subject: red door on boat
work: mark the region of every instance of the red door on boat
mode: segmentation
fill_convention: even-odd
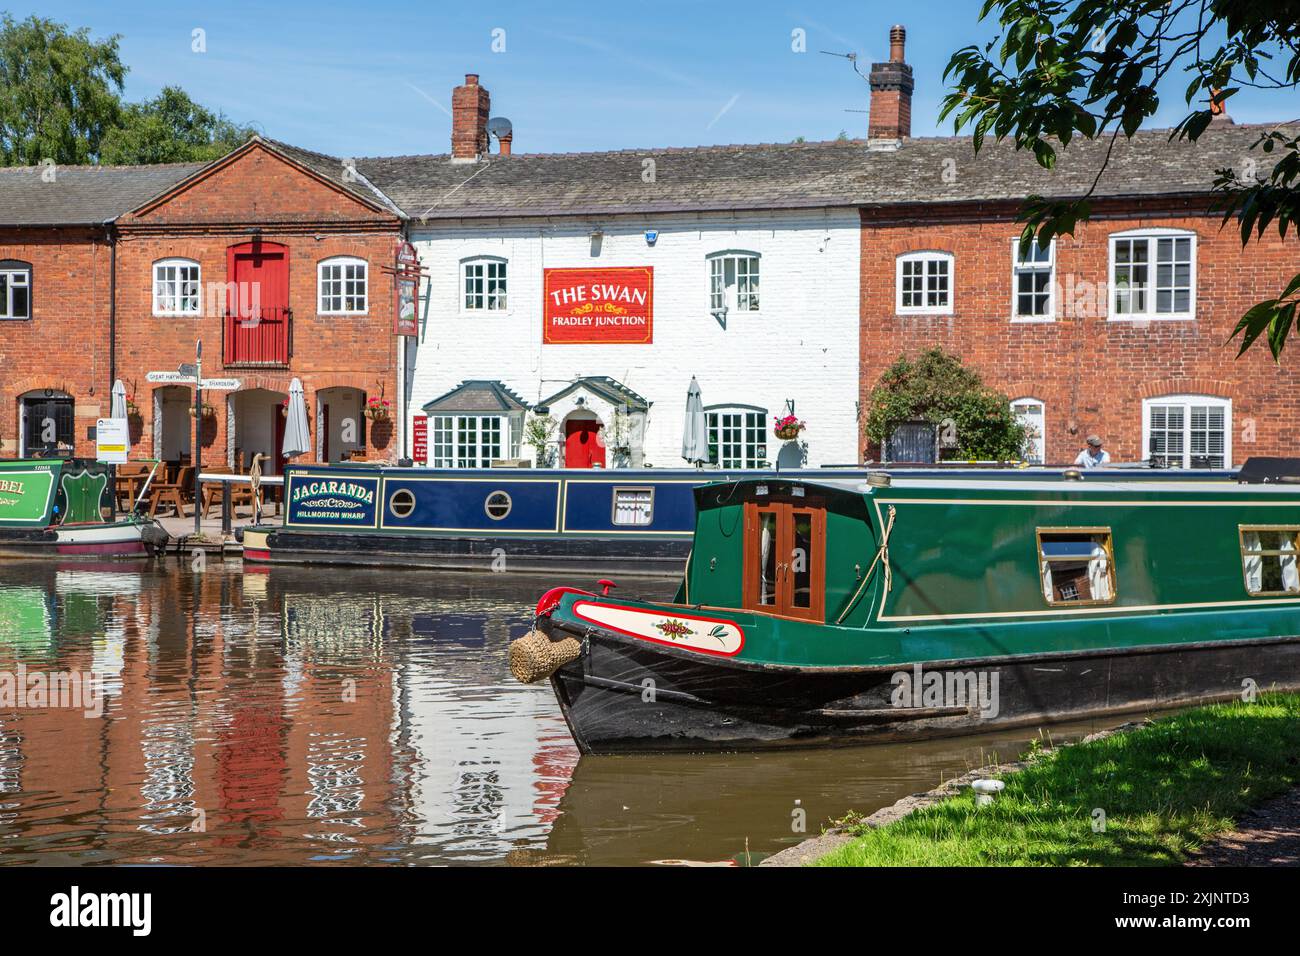
[[[604,444],[599,435],[601,424],[598,420],[579,420],[566,421],[565,468],[580,468],[605,467],[605,451]]]

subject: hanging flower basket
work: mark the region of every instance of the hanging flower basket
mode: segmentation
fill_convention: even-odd
[[[138,405],[129,396],[126,400],[126,412],[128,418],[142,418],[142,412]]]
[[[372,398],[367,403],[364,413],[367,418],[373,421],[385,421],[389,419],[391,414],[391,403],[389,400],[380,398]]]
[[[215,417],[216,411],[214,406],[204,402],[201,408],[201,413],[204,418]],[[189,406],[189,413],[192,418],[195,416],[195,410],[193,406]]]
[[[806,426],[806,423],[798,419],[793,415],[774,417],[774,433],[777,438],[783,441],[792,441],[797,439]]]

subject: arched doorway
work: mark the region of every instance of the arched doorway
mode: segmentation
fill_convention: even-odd
[[[31,390],[19,396],[20,446],[22,458],[72,456],[76,443],[75,426],[75,400],[68,393],[52,388]]]
[[[603,425],[599,418],[590,410],[579,410],[573,412],[564,419],[563,427],[565,455],[564,464],[566,468],[604,468],[606,464],[605,443],[602,433]]]
[[[319,389],[315,393],[317,408],[316,428],[319,444],[319,460],[327,462],[340,462],[358,452],[364,453],[366,446],[366,433],[364,413],[365,393],[357,388],[339,386]]]

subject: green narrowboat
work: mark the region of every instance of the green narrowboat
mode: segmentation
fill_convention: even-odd
[[[98,462],[73,459],[0,460],[0,557],[140,558],[163,549],[169,537],[158,522],[133,513],[119,518],[116,514],[113,476],[108,467]]]
[[[1242,484],[1231,480],[1113,481],[1069,473],[1051,480],[1011,481],[983,477],[919,478],[882,474],[848,480],[765,477],[700,486],[693,546],[676,601],[664,604],[622,598],[569,587],[552,588],[537,605],[535,629],[511,646],[510,669],[522,681],[549,676],[574,738],[584,752],[685,749],[738,749],[787,744],[823,744],[955,734],[1175,706],[1300,686],[1300,484]]]

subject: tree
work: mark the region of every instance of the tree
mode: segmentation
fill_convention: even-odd
[[[117,35],[93,42],[85,28],[70,33],[65,25],[33,16],[19,23],[7,12],[0,17],[0,165],[36,165],[48,159],[60,164],[90,163],[97,155],[102,137],[119,119],[119,94],[126,71],[120,59]]]
[[[1022,458],[1028,438],[1027,429],[1012,413],[1008,397],[985,385],[977,373],[965,367],[959,358],[938,347],[922,352],[914,361],[902,356],[884,371],[869,397],[866,435],[876,445],[884,447],[893,428],[907,421],[927,421],[939,428],[941,441],[950,434],[955,443],[953,457],[959,460],[1010,460]]]
[[[221,157],[243,143],[256,131],[252,128],[238,126],[220,113],[215,113],[196,103],[179,87],[167,86],[154,99],[138,104],[129,104],[123,109],[120,125],[107,131],[103,139],[100,161],[107,164],[147,164],[177,162],[206,162]]]
[[[1073,137],[1110,140],[1105,158],[1087,195],[1063,201],[1030,195],[1022,208],[1022,244],[1072,232],[1076,224],[1090,218],[1091,198],[1119,135],[1132,138],[1142,123],[1157,112],[1163,82],[1187,81],[1184,96],[1188,111],[1169,136],[1195,142],[1228,100],[1244,87],[1285,90],[1300,87],[1300,0],[985,0],[981,20],[996,13],[1000,35],[984,47],[968,46],[952,55],[944,76],[955,80],[957,90],[945,97],[940,119],[955,113],[956,130],[971,126],[976,151],[987,136],[1013,139],[1017,149],[1031,149],[1041,167],[1053,168],[1058,145],[1068,145]],[[1284,241],[1292,224],[1300,231],[1300,138],[1293,129],[1262,134],[1254,147],[1274,161],[1268,176],[1249,176],[1228,168],[1215,170],[1216,203],[1225,224],[1235,216],[1244,246],[1274,225]],[[1277,298],[1258,303],[1241,318],[1229,339],[1241,336],[1240,356],[1263,335],[1275,359],[1279,358],[1300,306],[1300,275],[1296,275]]]

